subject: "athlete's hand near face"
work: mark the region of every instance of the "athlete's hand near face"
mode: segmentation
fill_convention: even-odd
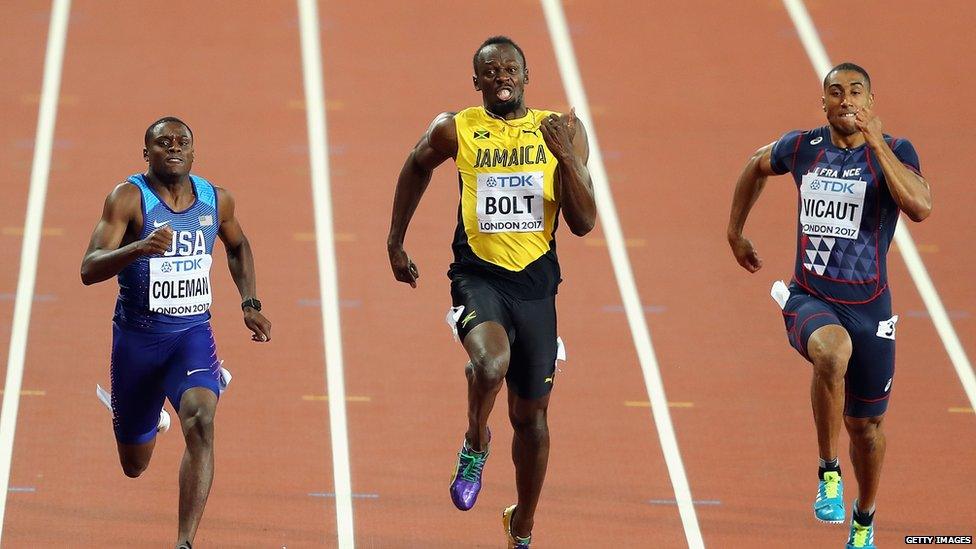
[[[558,116],[554,114],[547,116],[540,125],[540,129],[547,146],[556,158],[563,161],[569,158],[574,154],[574,150],[572,140],[576,130],[577,119],[574,108],[569,113]]]
[[[144,239],[139,244],[140,252],[144,255],[160,255],[169,250],[172,246],[174,235],[173,231],[168,224],[154,230]]]
[[[883,142],[883,124],[873,111],[872,107],[868,106],[864,106],[855,114],[855,125],[862,133],[869,144],[877,144]]]
[[[388,250],[391,266],[396,280],[401,282],[408,283],[413,288],[417,287],[416,279],[419,279],[419,271],[414,263],[409,258],[405,251],[402,247],[389,247]]]

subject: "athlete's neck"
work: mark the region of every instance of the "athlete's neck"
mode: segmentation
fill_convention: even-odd
[[[191,181],[189,175],[175,176],[161,176],[150,169],[145,172],[146,177],[150,184],[157,193],[168,202],[172,200],[171,206],[178,206],[181,202],[185,202],[184,198],[189,197],[191,202],[193,198],[193,191]]]
[[[837,147],[843,149],[852,149],[863,145],[866,141],[863,133],[859,131],[846,135],[839,132],[832,126],[830,126],[831,142]]]
[[[484,107],[489,116],[503,120],[511,120],[524,117],[527,114],[528,110],[522,102],[519,103],[510,108],[505,104],[490,106],[492,105],[485,105]]]

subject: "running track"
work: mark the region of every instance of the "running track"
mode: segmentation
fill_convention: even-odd
[[[236,290],[218,258],[214,323],[221,355],[236,378],[218,413],[217,476],[197,545],[229,547],[336,546],[337,531],[321,314],[298,15],[293,2],[152,5],[74,0],[70,18],[2,541],[5,546],[163,546],[173,540],[180,442],[173,432],[162,437],[151,469],[135,482],[118,471],[108,415],[92,397],[92,384],[105,382],[115,284],[83,288],[77,268],[105,194],[126,174],[141,170],[141,135],[147,122],[165,113],[185,117],[197,134],[197,171],[230,188],[257,256],[259,293],[275,326],[272,345],[251,345],[238,316]],[[771,180],[747,228],[765,259],[766,269],[751,277],[736,265],[723,239],[731,188],[746,156],[790,128],[820,125],[818,78],[781,3],[771,0],[745,5],[687,1],[654,8],[621,2],[566,2],[566,15],[637,285],[653,340],[703,540],[712,547],[751,547],[773,540],[797,547],[838,546],[846,528],[816,524],[809,515],[816,447],[808,401],[809,368],[788,348],[768,285],[792,269],[794,190],[786,178]],[[452,509],[445,489],[464,424],[463,354],[441,321],[448,302],[446,271],[456,206],[456,180],[448,164],[435,175],[405,243],[423,274],[417,291],[391,281],[384,246],[396,173],[406,153],[435,113],[479,102],[470,85],[470,53],[486,34],[509,33],[525,48],[531,73],[529,106],[569,107],[545,18],[538,3],[520,0],[506,8],[505,24],[468,23],[441,3],[319,3],[321,35],[356,543],[360,547],[496,547],[502,544],[497,513],[515,497],[503,401],[492,418],[495,445],[479,507],[464,515]],[[687,545],[648,399],[601,226],[582,240],[558,233],[565,280],[559,296],[560,330],[569,351],[552,403],[553,453],[536,529],[539,547],[679,547]],[[974,13],[965,1],[942,3],[937,11],[909,2],[890,2],[883,14],[860,5],[810,1],[808,7],[831,60],[856,60],[872,72],[880,115],[891,133],[912,138],[936,197],[932,219],[909,228],[970,360],[976,355],[976,291],[969,210],[976,197],[968,178],[976,76],[960,64],[960,53],[973,49]],[[891,252],[889,270],[900,320],[898,370],[887,427],[889,445],[878,511],[878,542],[891,547],[907,535],[976,533],[975,415],[898,251]],[[8,352],[50,8],[49,2],[25,0],[4,8],[10,32],[0,34],[3,194],[0,204],[0,351]]]

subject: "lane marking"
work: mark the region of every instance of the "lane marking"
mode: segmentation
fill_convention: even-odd
[[[338,286],[329,172],[328,143],[319,30],[319,17],[315,0],[297,0],[299,16],[304,88],[309,146],[310,169],[315,226],[316,253],[318,261],[319,281],[326,366],[326,394],[345,395]],[[332,398],[328,402],[333,465],[338,548],[354,549],[354,535],[351,478],[345,398]]]
[[[42,390],[20,390],[20,396],[46,396],[46,391]],[[0,390],[0,394],[4,394],[6,390]]]
[[[945,309],[941,299],[924,265],[907,226],[908,220],[903,218],[896,228],[895,235],[895,242],[929,314],[946,351],[955,369],[972,407],[976,409],[976,375]],[[833,66],[827,55],[823,44],[803,0],[783,0],[815,71],[821,80]]]
[[[696,549],[704,547],[703,541],[692,498],[669,412],[662,379],[626,249],[622,230],[613,200],[594,125],[562,6],[559,0],[541,0],[567,98],[587,128],[590,146],[589,170],[592,178],[599,216],[618,285],[650,400],[654,420],[677,503],[682,524],[689,547]]]
[[[632,407],[647,408],[651,407],[651,403],[648,401],[624,401],[624,407]],[[694,408],[694,403],[692,402],[668,402],[668,408]]]
[[[3,227],[0,231],[4,236],[21,236],[25,234],[25,227]],[[65,232],[64,228],[52,227],[45,227],[41,229],[41,236],[63,236]]]
[[[297,305],[305,307],[321,307],[321,299],[303,298],[297,300]],[[362,300],[358,299],[343,299],[339,301],[340,308],[359,308],[362,304]]]
[[[969,311],[959,310],[951,310],[946,312],[950,318],[962,319],[971,317],[972,315]],[[907,317],[930,318],[928,311],[910,310],[904,315]]]
[[[642,308],[645,313],[658,314],[664,313],[667,309],[667,307],[662,305],[643,305]],[[605,305],[600,309],[605,312],[625,312],[625,307],[622,305]]]
[[[79,99],[77,95],[63,94],[57,100],[57,104],[63,106],[73,106],[79,104]],[[39,105],[41,100],[41,94],[22,94],[20,99],[23,104],[30,105]]]
[[[326,111],[335,111],[342,110],[346,107],[344,101],[332,100],[326,100]],[[305,103],[304,99],[292,99],[287,102],[287,108],[295,110],[305,110]]]
[[[32,299],[36,302],[51,302],[55,300],[56,296],[52,294],[35,294]],[[0,301],[10,301],[16,299],[16,294],[10,293],[0,293]]]
[[[623,243],[625,247],[630,248],[645,247],[647,243],[646,239],[638,238],[627,238]],[[597,238],[584,238],[584,244],[591,247],[605,247],[609,245],[607,239]],[[589,126],[586,127],[589,134]],[[592,152],[591,157],[592,159]]]
[[[32,304],[34,300],[35,282],[45,201],[51,164],[51,157],[70,7],[70,0],[52,0],[52,9],[47,41],[33,160],[32,164],[18,279],[2,406],[0,413],[0,494],[0,540],[2,535],[17,418]]]
[[[975,413],[974,408],[962,407],[950,407],[947,412],[954,413]]]
[[[350,497],[360,499],[378,499],[380,495],[369,493],[355,493]],[[308,494],[309,496],[314,497],[334,498],[336,494],[329,492],[313,492]]]
[[[336,242],[353,242],[357,241],[357,236],[353,233],[334,233],[333,237]],[[315,241],[316,237],[315,232],[297,232],[293,234],[293,239],[300,241]]]
[[[302,395],[302,400],[309,401],[325,401],[329,400],[328,395]],[[371,397],[367,396],[347,396],[346,399],[347,402],[371,402]]]
[[[33,487],[20,487],[12,486],[7,489],[8,493],[35,493],[37,488]]]
[[[658,505],[675,505],[676,501],[672,499],[653,499],[648,501],[648,503]],[[722,503],[718,500],[694,500],[693,503],[695,505],[719,505]]]

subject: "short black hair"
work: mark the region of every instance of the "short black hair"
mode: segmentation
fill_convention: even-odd
[[[525,55],[521,48],[509,37],[501,35],[488,37],[479,47],[478,47],[473,56],[473,68],[476,74],[477,72],[477,65],[479,56],[482,50],[487,47],[493,45],[508,45],[514,48],[518,52],[522,59],[523,69],[527,68],[527,64]]]
[[[165,116],[151,123],[146,130],[144,140],[145,145],[148,147],[152,132],[155,127],[161,124],[172,122],[178,123],[184,126],[190,135],[191,139],[193,138],[193,133],[191,128],[185,122],[178,118],[173,116]]]
[[[829,77],[836,72],[845,71],[851,71],[859,73],[863,76],[866,81],[867,87],[870,91],[871,87],[871,80],[866,70],[857,64],[850,62],[844,62],[833,67],[824,78],[823,84],[823,88],[826,89]]]

